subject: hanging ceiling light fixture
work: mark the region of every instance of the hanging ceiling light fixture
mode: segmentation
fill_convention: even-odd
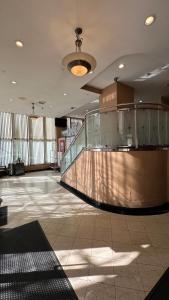
[[[32,113],[33,114],[29,115],[29,118],[33,120],[34,119],[38,119],[39,117],[39,116],[35,114],[35,104],[33,101],[32,106]]]
[[[76,37],[75,44],[76,48],[76,52],[71,53],[64,57],[63,62],[64,67],[66,67],[72,74],[76,76],[81,77],[89,73],[89,72],[93,72],[96,67],[96,61],[94,57],[87,53],[81,51],[81,48],[83,40],[80,36],[82,33],[82,28],[76,28],[75,31]]]

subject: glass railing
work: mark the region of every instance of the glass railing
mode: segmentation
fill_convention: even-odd
[[[65,153],[62,159],[61,164],[61,173],[64,173],[76,158],[85,147],[85,126],[82,126],[80,130],[75,139],[69,147],[67,151]]]
[[[97,110],[88,113],[86,116],[84,125],[75,139],[63,157],[61,165],[61,172],[64,173],[65,171],[72,163],[84,148],[91,149],[91,148],[108,149],[130,148],[149,147],[149,146],[158,147],[169,147],[169,109],[165,106],[158,104],[146,103],[148,104],[129,104],[121,105],[115,108],[113,106],[111,111],[101,113]]]

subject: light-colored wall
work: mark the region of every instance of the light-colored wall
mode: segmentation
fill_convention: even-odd
[[[66,183],[95,200],[97,201],[119,206],[128,207],[147,207],[156,206],[165,203],[167,200],[167,156],[168,155],[167,151],[148,151],[110,152],[84,151],[69,170],[65,174],[61,180]]]

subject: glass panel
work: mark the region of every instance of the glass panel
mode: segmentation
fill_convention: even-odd
[[[54,140],[56,139],[55,124],[55,119],[51,118],[46,118],[46,139],[49,140]]]
[[[14,126],[13,137],[17,139],[27,139],[28,137],[28,117],[26,115],[14,114]]]
[[[31,164],[43,164],[44,162],[44,142],[42,141],[31,141],[31,160],[30,158]]]
[[[14,162],[18,160],[19,159],[23,162],[24,162],[25,165],[29,165],[30,161],[29,163],[29,143],[28,141],[18,140],[14,140],[13,145],[13,156]]]
[[[10,113],[6,113],[0,112],[0,139],[12,139],[12,115]]]
[[[61,166],[61,173],[65,172],[65,171],[71,164],[78,155],[82,150],[85,146],[85,129],[86,128],[82,127],[79,133],[79,134],[76,139],[73,143],[74,144],[71,144],[69,149],[68,150],[64,155],[62,159]]]
[[[150,112],[150,129],[149,127],[150,132],[150,136],[149,145],[153,145],[155,146],[159,144],[158,129],[158,110],[152,110],[148,111]]]
[[[101,142],[100,125],[100,114],[98,113],[96,113],[92,115],[88,115],[86,119],[87,137],[87,147],[99,147],[101,146]]]
[[[35,140],[42,140],[44,138],[43,131],[43,118],[41,117],[37,119],[30,119],[31,127],[31,138]]]
[[[115,112],[114,111],[113,117],[115,121],[116,119],[116,113],[118,116],[118,131],[116,134],[116,141],[115,145],[118,145],[119,142],[119,146],[129,146],[127,147],[134,146],[135,144],[135,111],[133,110],[129,110],[125,109],[127,110],[122,110]],[[113,142],[114,144],[114,141]]]
[[[8,164],[13,162],[13,145],[12,141],[8,140],[1,140],[0,138],[0,165],[3,166],[8,166]]]
[[[138,141],[138,145],[142,146],[147,145],[150,143],[150,110],[143,109],[139,109],[138,111],[137,109],[137,127]]]
[[[54,141],[47,141],[46,144],[46,163],[56,163],[56,158],[57,160],[56,153],[56,142]]]

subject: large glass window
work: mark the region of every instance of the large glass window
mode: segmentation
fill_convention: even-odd
[[[26,164],[24,165],[35,164],[52,163],[56,152],[55,124],[54,119],[50,118],[40,117],[37,119],[30,119],[28,116],[19,114],[4,113],[0,112],[0,165],[4,166],[16,161],[18,159],[20,159]]]

